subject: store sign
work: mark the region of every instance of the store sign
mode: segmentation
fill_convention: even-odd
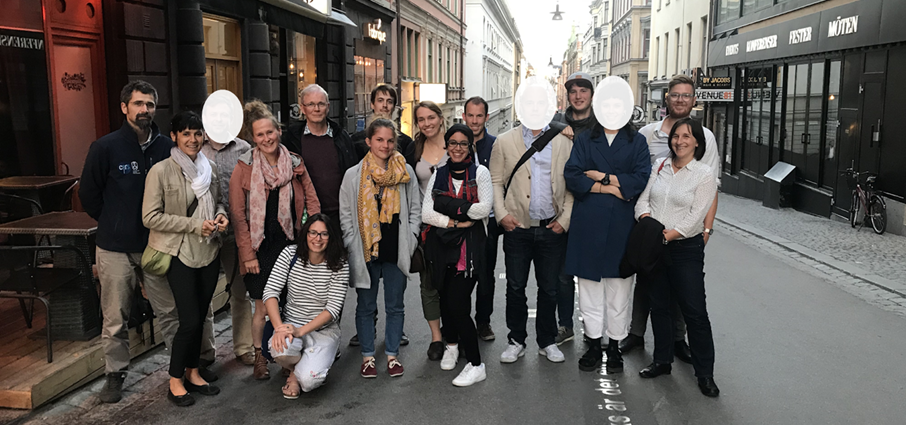
[[[777,37],[778,36],[774,35],[769,36],[747,41],[746,44],[746,53],[751,52],[772,49],[777,47]]]
[[[789,36],[789,44],[792,45],[809,42],[812,40],[812,27],[803,28],[790,31]]]
[[[382,24],[380,19],[376,19],[374,23],[367,23],[365,29],[364,33],[366,38],[374,39],[382,43],[386,42],[387,34],[383,31],[381,29]]]
[[[828,38],[857,33],[858,29],[858,25],[859,15],[853,16],[841,19],[838,15],[836,19],[829,22],[828,33]]]
[[[703,76],[699,84],[699,88],[704,89],[721,89],[723,90],[732,88],[732,77],[715,77]]]
[[[44,40],[5,34],[0,34],[0,47],[9,47],[36,50],[44,50]]]
[[[727,45],[725,51],[725,55],[728,56],[735,55],[739,53],[739,45],[740,44],[736,43],[731,45]]]
[[[697,100],[705,102],[732,102],[734,97],[733,94],[733,90],[711,89],[699,89],[695,91]]]

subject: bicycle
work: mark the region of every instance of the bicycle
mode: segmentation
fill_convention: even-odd
[[[852,201],[849,212],[850,226],[854,228],[858,225],[862,228],[869,220],[875,233],[882,234],[886,231],[887,217],[886,204],[883,198],[877,194],[874,185],[878,174],[867,172],[855,172],[851,167],[839,173],[846,177],[846,181],[849,188],[852,192]],[[865,176],[865,180],[864,187],[859,181],[861,176]],[[859,222],[860,213],[863,219]]]

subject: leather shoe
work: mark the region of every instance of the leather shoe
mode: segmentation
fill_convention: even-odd
[[[430,343],[429,348],[427,351],[427,355],[430,361],[439,361],[442,357],[445,350],[444,345],[442,341],[436,341]]]
[[[671,374],[672,368],[672,364],[661,364],[654,362],[639,372],[640,377],[645,378],[654,378],[661,375],[666,374]]]
[[[168,399],[178,407],[185,407],[193,405],[195,403],[195,399],[188,392],[181,396],[175,396],[168,388]]]
[[[619,344],[620,351],[625,354],[637,348],[644,348],[644,338],[633,334],[629,334],[626,338],[622,340]]]
[[[196,392],[202,395],[211,396],[216,395],[220,393],[219,387],[208,384],[204,385],[197,385],[190,383],[192,382],[185,381],[184,384],[185,389],[189,392]]]
[[[692,354],[690,349],[687,343],[683,340],[679,341],[676,341],[674,347],[674,354],[676,358],[688,364],[692,364]]]
[[[698,385],[703,395],[710,397],[718,397],[720,391],[715,382],[713,377],[698,377]]]
[[[242,364],[248,366],[253,366],[255,363],[255,356],[254,352],[247,352],[243,354],[242,355],[236,356],[237,360]]]

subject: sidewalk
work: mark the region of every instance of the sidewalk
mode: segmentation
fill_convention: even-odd
[[[796,262],[809,268],[854,294],[906,316],[906,237],[891,234],[877,235],[870,228],[854,229],[848,223],[840,220],[814,216],[789,209],[776,210],[764,207],[759,202],[721,193],[717,213],[718,231],[725,230],[749,244],[771,251],[790,262]]]

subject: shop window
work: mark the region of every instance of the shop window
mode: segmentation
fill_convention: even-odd
[[[719,25],[733,20],[739,18],[740,14],[740,0],[719,0],[718,7],[718,15],[717,19]]]
[[[221,17],[207,14],[203,16],[204,44],[206,63],[206,70],[207,90],[209,94],[221,89],[228,90],[242,98],[241,55],[240,27],[236,21]]]
[[[370,111],[370,94],[376,85],[384,83],[384,61],[376,59],[360,56],[355,56],[355,112],[358,117],[365,117]]]
[[[296,95],[295,103],[301,104],[302,100],[300,96],[301,91],[306,87],[317,82],[316,47],[317,38],[298,33],[294,33],[290,39],[291,45],[288,50],[288,83]]]
[[[826,99],[827,105],[826,126],[825,130],[824,179],[823,181],[826,186],[830,186],[836,181],[837,165],[837,158],[839,155],[838,143],[839,115],[839,103],[841,79],[841,60],[830,61],[828,88]]]

